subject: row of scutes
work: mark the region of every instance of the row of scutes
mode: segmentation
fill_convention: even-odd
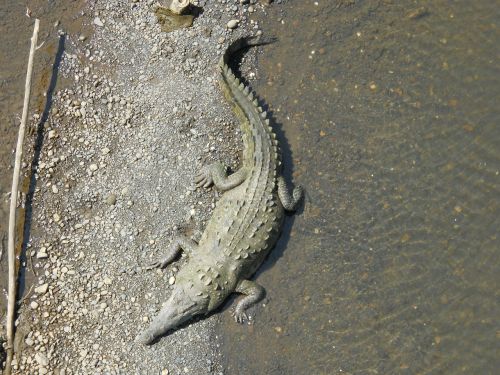
[[[271,137],[272,146],[273,146],[274,156],[277,161],[278,166],[280,166],[281,162],[277,139],[269,120],[268,115],[259,104],[254,94],[249,87],[244,85],[235,75],[227,64],[223,64],[221,69],[223,74],[227,79],[228,84],[232,84],[245,94],[245,95],[254,106],[260,114],[260,118],[265,121],[264,122]]]
[[[266,163],[272,163],[268,167],[265,173],[270,184],[267,191],[263,196],[264,200],[257,204],[264,204],[261,209],[258,208],[254,215],[264,214],[272,214],[275,196],[272,192],[276,186],[276,181],[277,169],[281,164],[278,146],[277,138],[272,128],[268,117],[268,113],[260,106],[255,94],[238,79],[227,64],[224,63],[220,65],[223,79],[230,90],[235,100],[240,106],[244,112],[251,111],[252,105],[256,113],[251,115],[254,120],[248,118],[251,125],[255,129],[262,129],[267,136],[267,141],[262,137],[262,146],[268,149],[269,160]],[[274,225],[266,229],[262,235],[257,238],[256,234],[264,224],[262,220],[268,221],[266,219],[253,216],[248,218],[241,217],[247,224],[235,232],[227,245],[226,255],[232,257],[234,260],[239,261],[249,258],[255,258],[256,254],[268,248],[268,242],[270,235],[274,228]],[[251,247],[247,241],[246,246],[239,242],[244,239],[251,242]],[[255,166],[257,163],[256,155],[253,155],[253,161]],[[252,135],[255,143],[257,140],[256,135]],[[238,216],[242,207],[238,205]],[[240,95],[235,94],[240,91]]]

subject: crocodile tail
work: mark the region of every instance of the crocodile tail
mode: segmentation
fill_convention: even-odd
[[[242,37],[237,39],[230,44],[223,55],[220,60],[219,65],[223,69],[225,65],[227,66],[229,61],[230,61],[232,56],[241,49],[270,44],[275,42],[278,39],[273,37],[269,38],[265,38],[258,36],[250,36],[248,37]]]

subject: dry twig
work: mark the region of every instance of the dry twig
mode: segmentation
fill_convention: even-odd
[[[39,27],[39,19],[35,19],[33,34],[31,41],[31,47],[29,56],[25,86],[24,104],[17,142],[10,200],[8,243],[9,288],[8,293],[8,304],[6,324],[7,338],[7,357],[5,369],[5,375],[10,375],[11,371],[11,365],[13,357],[14,323],[16,296],[16,274],[15,249],[15,237],[16,211],[19,179],[23,148],[23,144],[28,112],[30,97],[34,55],[37,43]]]

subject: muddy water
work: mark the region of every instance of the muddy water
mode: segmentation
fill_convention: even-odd
[[[79,13],[84,1],[35,1],[23,2],[15,0],[3,0],[0,5],[0,242],[0,250],[4,251],[0,264],[0,287],[2,294],[0,301],[0,317],[4,317],[5,309],[5,297],[7,286],[7,274],[8,270],[6,257],[9,199],[14,160],[14,151],[23,103],[27,64],[30,46],[30,39],[33,33],[34,17],[38,17],[41,21],[38,41],[41,46],[37,51],[35,56],[31,102],[29,114],[37,113],[42,114],[46,104],[45,96],[52,76],[52,68],[59,44],[57,30],[64,30],[73,33],[83,32],[82,22]],[[27,132],[27,146],[32,146],[36,129],[36,122],[34,127]],[[33,19],[26,16],[26,4],[28,4]],[[57,85],[61,84],[60,76]],[[25,152],[30,152],[29,147]]]
[[[275,35],[280,41],[264,49],[258,69],[262,78],[252,86],[269,103],[286,142],[284,150],[287,169],[293,164],[293,178],[305,186],[309,196],[303,211],[287,220],[284,236],[255,280],[267,288],[267,300],[255,310],[256,323],[239,327],[225,313],[223,326],[228,374],[495,374],[500,366],[499,217],[500,187],[500,77],[499,60],[500,20],[497,3],[489,1],[315,1],[289,1],[272,7],[261,21],[266,35]]]

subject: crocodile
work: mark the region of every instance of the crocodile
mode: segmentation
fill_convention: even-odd
[[[137,336],[136,341],[148,345],[196,316],[207,315],[219,307],[231,293],[239,293],[245,295],[237,303],[233,313],[235,319],[239,324],[248,319],[245,310],[262,299],[265,293],[264,288],[250,279],[278,240],[286,211],[294,211],[302,199],[303,189],[297,185],[291,194],[281,173],[281,159],[277,138],[271,127],[268,114],[261,108],[253,92],[236,77],[229,64],[235,53],[241,49],[269,43],[252,37],[238,39],[229,46],[221,58],[219,64],[221,89],[232,107],[241,124],[244,150],[240,169],[228,175],[226,166],[219,162],[205,166],[195,178],[197,188],[210,188],[213,184],[218,191],[223,192],[198,243],[184,235],[179,235],[172,241],[164,258],[152,264],[149,268],[163,268],[174,261],[182,250],[188,256],[187,262],[178,272],[171,296],[148,327]]]

